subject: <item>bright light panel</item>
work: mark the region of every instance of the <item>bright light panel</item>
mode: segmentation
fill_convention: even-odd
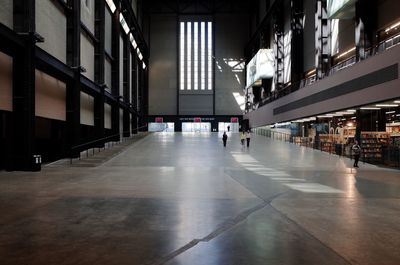
[[[114,0],[106,0],[106,2],[112,13],[114,13],[116,9],[116,7],[113,1]]]

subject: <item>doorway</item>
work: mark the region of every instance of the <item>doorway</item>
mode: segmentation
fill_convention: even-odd
[[[182,122],[182,132],[211,132],[211,123],[203,122]]]
[[[219,122],[218,125],[218,131],[221,132],[228,132],[228,126],[230,127],[229,132],[238,133],[239,131],[239,123],[222,122]]]

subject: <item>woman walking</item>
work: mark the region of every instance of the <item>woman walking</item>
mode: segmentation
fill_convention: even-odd
[[[242,131],[240,135],[241,146],[242,145],[244,147],[246,136],[244,131]]]
[[[353,166],[357,168],[358,168],[358,162],[360,157],[361,151],[361,149],[360,144],[359,146],[357,139],[352,147],[352,149],[354,156],[354,164]]]

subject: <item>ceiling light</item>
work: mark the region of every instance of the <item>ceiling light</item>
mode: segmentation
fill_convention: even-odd
[[[388,111],[390,112],[386,112],[386,114],[391,114],[397,112],[395,111]]]
[[[376,104],[376,107],[397,107],[400,105],[394,104]]]
[[[363,107],[359,109],[363,110],[379,110],[382,108],[374,107]]]
[[[400,104],[400,101],[398,100],[394,101],[394,103],[396,103]]]
[[[400,26],[400,22],[398,22],[394,24],[385,29],[386,34],[387,33],[393,29],[398,28],[396,27]]]
[[[111,0],[106,0],[106,2],[110,9],[112,13],[114,13],[116,9],[116,7],[113,1]]]

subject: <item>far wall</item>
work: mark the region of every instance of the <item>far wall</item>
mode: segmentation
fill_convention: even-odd
[[[233,93],[239,93],[243,96],[243,90],[245,83],[245,76],[244,63],[244,48],[249,39],[249,21],[247,15],[233,15],[217,14],[214,17],[215,41],[215,102],[215,115],[241,115],[242,113]],[[178,58],[177,47],[177,15],[152,15],[150,23],[150,52],[149,75],[149,115],[177,115],[177,100],[178,84],[177,80],[178,76],[177,69]]]

